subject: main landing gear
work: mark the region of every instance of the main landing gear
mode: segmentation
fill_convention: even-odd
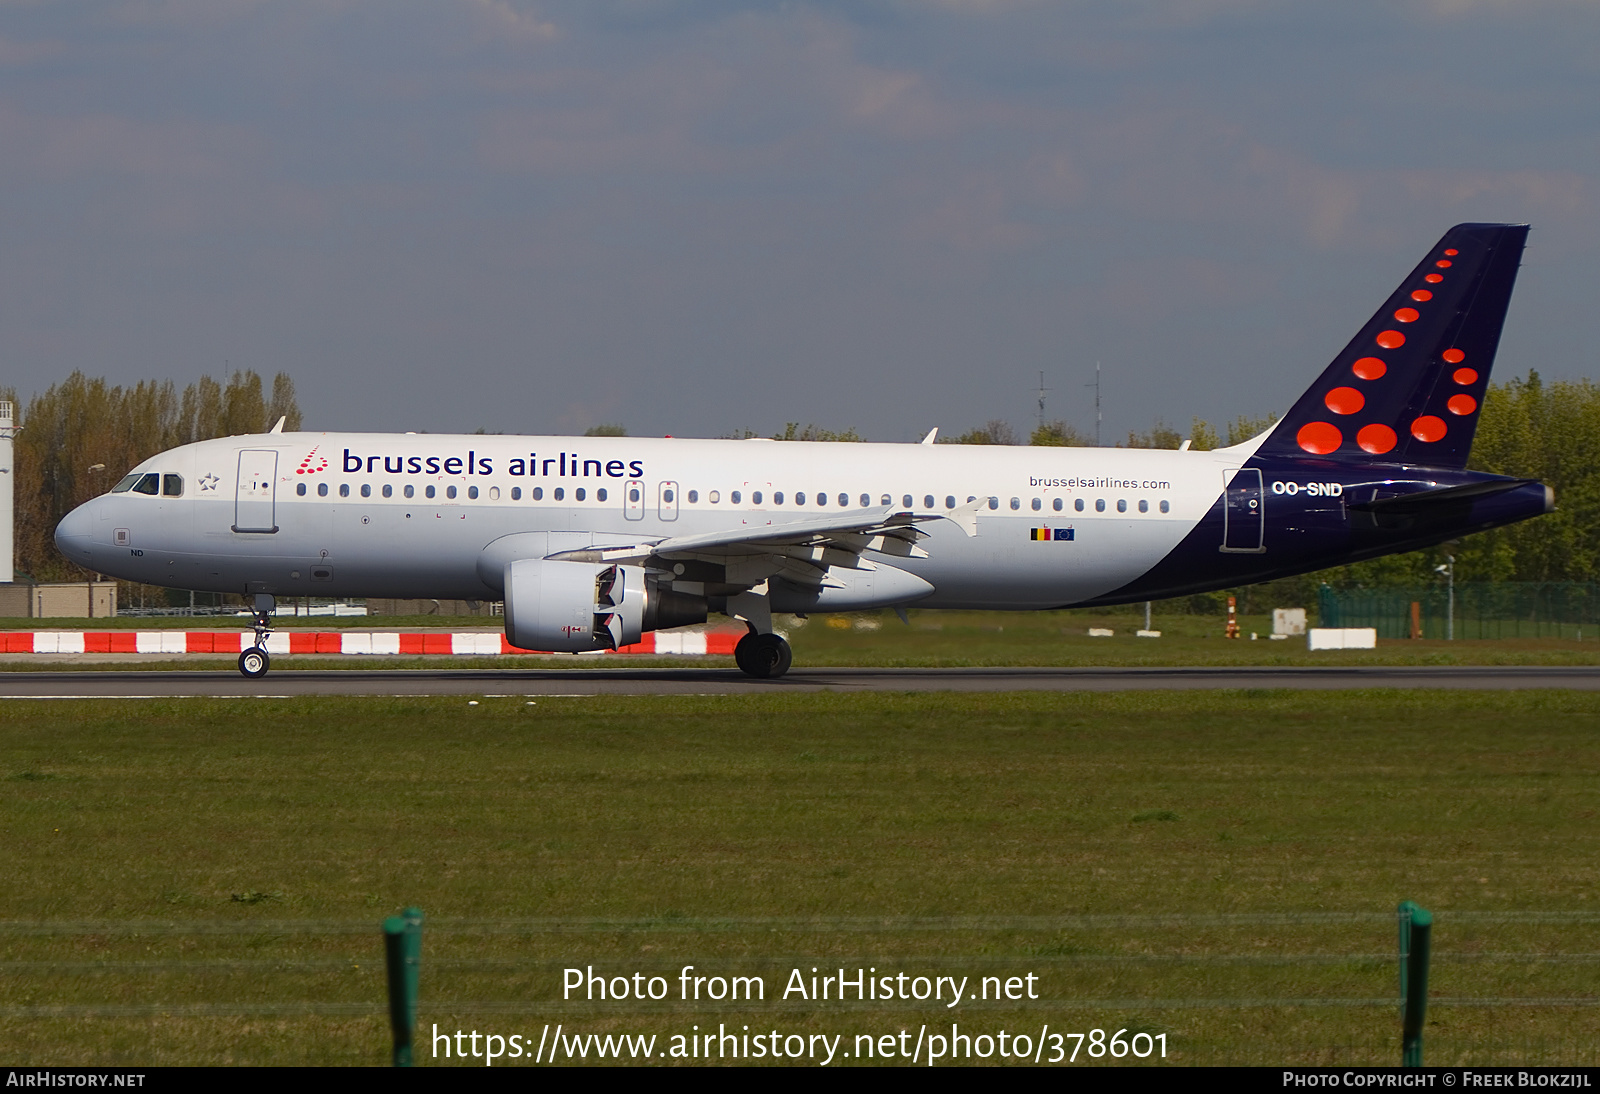
[[[783,676],[792,665],[792,649],[784,638],[774,633],[758,633],[752,630],[740,639],[735,647],[734,656],[738,667],[749,676],[760,679],[773,679]]]
[[[254,594],[254,611],[252,625],[255,637],[254,645],[241,653],[238,662],[238,668],[242,675],[250,679],[257,679],[266,675],[270,668],[270,658],[265,646],[272,629],[272,616],[275,610],[275,598],[270,594]]]

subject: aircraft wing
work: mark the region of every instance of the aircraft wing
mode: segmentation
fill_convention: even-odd
[[[861,556],[868,551],[907,558],[928,557],[917,542],[927,535],[916,526],[934,520],[951,520],[970,537],[976,535],[976,514],[990,499],[978,498],[949,512],[921,512],[892,507],[861,509],[785,522],[751,525],[625,546],[591,548],[560,553],[555,558],[613,563],[661,564],[697,560],[725,565],[730,583],[756,585],[770,577],[780,576],[809,585],[823,585],[828,568],[873,569],[873,564]]]

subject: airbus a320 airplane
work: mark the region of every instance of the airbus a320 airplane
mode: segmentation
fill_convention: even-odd
[[[1528,226],[1466,223],[1450,230],[1275,427],[1245,443],[1214,451],[950,446],[895,444],[666,439],[303,433],[234,437],[184,445],[140,463],[108,493],[75,509],[57,526],[56,544],[74,564],[130,581],[253,596],[255,643],[238,661],[249,678],[268,672],[267,638],[277,596],[503,599],[506,639],[520,649],[579,653],[625,647],[647,631],[697,624],[720,612],[747,624],[735,660],[752,677],[779,677],[791,666],[790,646],[773,630],[772,615],[917,606],[1021,610],[1116,604],[1215,590],[1413,549],[1552,511],[1553,493],[1539,482],[1465,471]]]

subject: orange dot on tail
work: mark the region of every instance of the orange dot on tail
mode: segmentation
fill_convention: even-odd
[[[1415,309],[1407,307],[1397,310],[1394,314],[1395,319],[1402,323],[1408,323],[1416,321],[1419,317],[1420,313]]]
[[[1450,260],[1446,259],[1440,259],[1435,264],[1437,268],[1450,268],[1453,264]]]
[[[1410,295],[1413,300],[1419,302],[1425,302],[1432,299],[1433,294],[1430,290],[1419,289],[1412,292]]]
[[[1352,371],[1358,378],[1366,380],[1377,380],[1386,374],[1387,367],[1384,361],[1377,357],[1362,357],[1352,364]]]
[[[1378,345],[1386,349],[1396,349],[1405,344],[1406,338],[1401,332],[1394,330],[1385,330],[1376,336],[1375,340]]]
[[[1342,444],[1343,438],[1339,429],[1331,423],[1323,422],[1311,422],[1301,428],[1296,435],[1297,442],[1302,449],[1313,454],[1326,454],[1334,451]]]
[[[1365,451],[1374,454],[1383,454],[1392,450],[1397,442],[1397,435],[1393,429],[1386,425],[1374,423],[1363,427],[1357,434],[1358,445]]]
[[[1458,250],[1453,248],[1449,248],[1451,249],[1446,249],[1443,253],[1447,256],[1453,257],[1459,254]]]
[[[1431,415],[1424,415],[1415,419],[1411,426],[1411,434],[1419,440],[1426,442],[1435,442],[1441,439],[1446,435],[1447,429],[1445,423],[1441,418]]]
[[[1465,394],[1458,394],[1447,400],[1447,406],[1450,412],[1459,416],[1471,415],[1477,408],[1477,401],[1472,397]]]
[[[1452,375],[1453,380],[1458,384],[1465,386],[1475,383],[1478,379],[1478,374],[1476,370],[1468,367],[1456,369]]]
[[[1465,355],[1464,352],[1456,348],[1452,348],[1444,351],[1441,356],[1446,363],[1457,364],[1464,360]]]
[[[1436,273],[1431,273],[1425,276],[1424,280],[1429,283],[1436,284],[1442,282],[1443,276]]]
[[[1346,386],[1340,386],[1329,391],[1325,397],[1325,405],[1336,414],[1345,415],[1353,414],[1361,410],[1365,403],[1365,397],[1359,390]]]

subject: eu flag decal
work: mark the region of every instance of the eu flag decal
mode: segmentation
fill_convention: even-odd
[[[1074,529],[1070,527],[1053,529],[1047,527],[1030,529],[1030,540],[1035,542],[1074,541]]]

